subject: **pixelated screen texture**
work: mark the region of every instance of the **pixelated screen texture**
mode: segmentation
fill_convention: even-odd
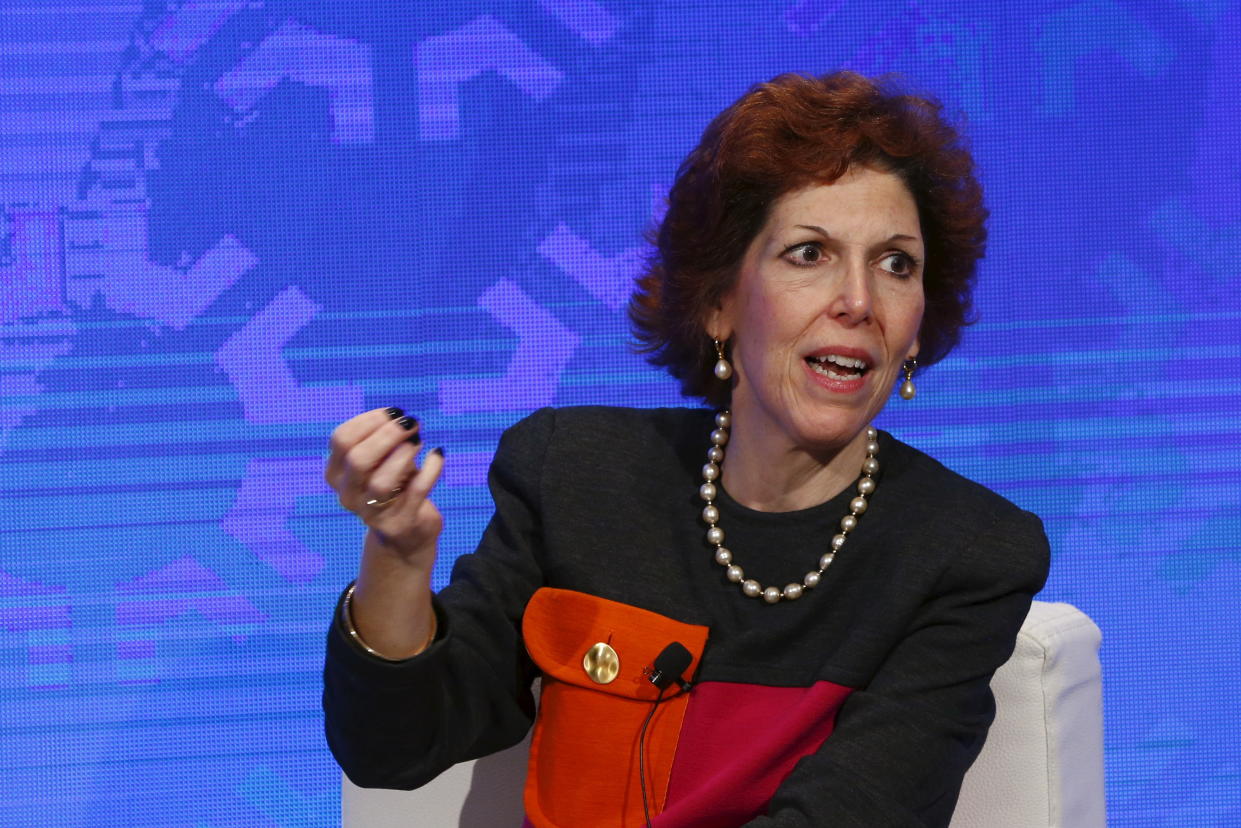
[[[892,401],[879,425],[1043,517],[1055,557],[1043,600],[1073,602],[1102,627],[1109,815],[1114,826],[1241,826],[1241,651],[1241,379],[1241,307],[1233,265],[1241,240],[1241,11],[1237,0],[1069,0],[1020,4],[938,0],[784,0],[694,4],[581,0],[332,3],[319,0],[6,0],[0,15],[0,768],[0,824],[8,826],[329,826],[339,821],[339,773],[324,744],[319,703],[323,639],[336,597],[355,573],[362,528],[322,481],[327,437],[336,424],[366,409],[397,404],[420,417],[427,446],[444,446],[448,464],[435,496],[447,522],[434,584],[445,584],[453,559],[472,548],[491,512],[485,474],[501,430],[545,404],[685,405],[676,384],[632,351],[624,307],[676,168],[710,118],[753,83],[783,71],[891,73],[940,96],[969,133],[993,218],[976,297],[979,320],[950,358],[921,376],[915,402]]]

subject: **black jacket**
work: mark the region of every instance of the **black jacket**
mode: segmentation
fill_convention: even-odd
[[[678,409],[576,408],[538,411],[504,433],[489,478],[497,510],[476,552],[457,561],[451,584],[435,600],[440,632],[430,650],[404,662],[385,663],[352,646],[337,617],[329,631],[324,694],[327,741],[353,782],[370,787],[417,788],[455,762],[488,754],[520,741],[530,726],[535,707],[528,686],[537,671],[521,642],[521,614],[532,594],[545,585],[583,592],[711,629],[696,681],[802,689],[820,681],[853,689],[834,716],[834,732],[782,778],[766,806],[731,823],[758,826],[948,825],[964,773],[980,749],[994,711],[988,680],[1009,656],[1032,597],[1044,585],[1050,553],[1038,518],[884,433],[880,437],[878,486],[869,508],[817,588],[799,600],[772,606],[745,597],[726,579],[705,541],[698,491],[712,412]],[[751,511],[722,494],[719,501],[728,544],[750,577],[781,586],[814,567],[853,495],[852,486],[832,501],[804,511],[774,514]],[[721,719],[718,736],[696,734],[695,750],[746,750]]]

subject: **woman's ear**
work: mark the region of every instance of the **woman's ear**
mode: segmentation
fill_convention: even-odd
[[[727,305],[727,300],[722,300],[708,312],[706,321],[704,326],[708,336],[721,342],[726,342],[733,334],[731,317]]]

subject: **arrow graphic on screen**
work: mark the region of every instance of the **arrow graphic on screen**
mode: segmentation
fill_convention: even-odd
[[[373,89],[371,46],[352,40],[321,33],[294,21],[286,21],[262,41],[258,47],[222,76],[215,85],[215,92],[238,113],[249,114],[269,91],[285,78],[328,90],[333,126],[332,139],[338,143],[370,143],[374,136]]]
[[[594,0],[539,0],[539,5],[546,11],[593,46],[600,46],[611,38],[619,27],[619,20],[603,6]]]
[[[185,3],[162,20],[150,35],[150,46],[182,64],[215,34],[230,18],[248,5],[250,0],[194,0]]]
[[[326,422],[342,421],[360,412],[363,399],[361,387],[350,385],[303,387],[298,383],[280,351],[288,341],[322,309],[294,285],[282,290],[268,305],[225,341],[215,355],[216,362],[226,373],[237,391],[247,420],[254,423]]]
[[[287,527],[298,497],[328,492],[323,476],[323,458],[315,457],[301,457],[252,459],[248,461],[245,474],[234,504],[225,515],[221,524],[225,532],[249,548],[257,557],[291,583],[306,583],[313,579],[325,566],[322,556],[306,547]]]
[[[439,386],[439,407],[447,414],[484,411],[528,410],[550,404],[554,399],[560,376],[580,341],[578,335],[565,327],[548,311],[536,303],[512,281],[502,279],[482,294],[477,303],[495,319],[519,337],[518,345],[504,374],[499,377],[445,380]]]
[[[159,625],[191,612],[230,630],[234,641],[243,641],[249,628],[266,621],[268,617],[245,596],[231,589],[218,575],[190,556],[183,556],[154,571],[117,586],[116,624],[118,632],[116,669],[121,682],[144,682],[157,679]]]
[[[547,62],[490,15],[482,15],[453,32],[425,39],[416,46],[414,57],[417,75],[420,136],[421,140],[451,140],[460,136],[460,85],[486,71],[494,71],[537,100],[541,100],[551,94],[563,79],[563,73]]]
[[[577,235],[565,223],[561,223],[539,244],[538,253],[577,282],[594,297],[613,310],[619,310],[625,306],[633,287],[633,279],[642,266],[642,248],[629,248],[612,257],[606,257],[596,251],[587,240]]]
[[[1155,77],[1167,67],[1174,56],[1174,50],[1129,10],[1110,0],[1088,0],[1049,15],[1044,23],[1037,47],[1044,55],[1043,78],[1043,111],[1050,116],[1062,116],[1071,112],[1075,104],[1076,81],[1075,76],[1079,61],[1086,56],[1106,51],[1123,61],[1147,78]]]
[[[100,294],[107,306],[118,312],[156,321],[178,330],[183,329],[220,295],[257,264],[257,258],[230,234],[221,238],[186,270],[160,265],[150,261],[147,254],[148,216],[145,208],[118,207],[110,209],[69,211],[65,221],[66,249],[65,253],[68,299],[78,307],[89,307],[95,295]]]

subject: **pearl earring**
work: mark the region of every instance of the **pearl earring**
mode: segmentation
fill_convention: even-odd
[[[732,376],[733,370],[731,365],[725,357],[723,345],[719,340],[713,338],[713,344],[718,358],[713,369],[714,375],[719,379],[723,381],[727,380]]]
[[[899,389],[900,396],[905,400],[912,400],[916,394],[916,388],[912,378],[914,370],[917,365],[916,359],[908,359],[903,364],[904,380]]]

